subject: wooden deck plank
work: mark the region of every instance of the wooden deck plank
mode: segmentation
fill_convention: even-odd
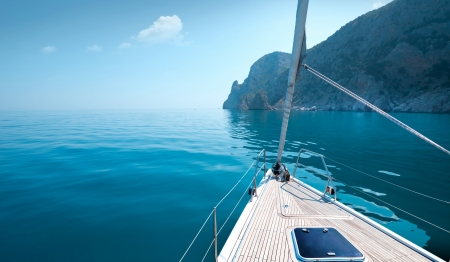
[[[269,216],[257,216],[255,215],[253,222],[250,226],[250,231],[246,238],[241,252],[243,252],[244,256],[244,260],[242,261],[252,261],[254,260],[253,251],[256,245],[257,244],[255,240],[258,240],[260,231],[258,229],[262,227],[262,222],[263,224],[268,217]],[[264,201],[264,197],[265,199],[267,195],[270,195],[270,190],[274,190],[274,186],[273,184],[269,184],[267,189],[265,193],[259,196],[260,197],[262,201]],[[262,208],[264,210],[261,212],[266,212],[264,209],[267,208],[263,204],[263,202],[258,207],[258,208]],[[257,201],[257,199],[253,199],[253,201]]]
[[[268,234],[269,230],[268,230],[273,222],[273,220],[275,216],[269,215],[271,211],[273,205],[274,207],[273,200],[267,199],[265,200],[269,202],[267,206],[268,208],[264,211],[268,214],[268,218],[269,217],[264,225],[259,229],[260,231],[260,237],[258,240],[259,245],[257,245],[255,249],[255,253],[254,257],[257,258],[261,259],[262,257],[263,250],[268,240]]]
[[[271,259],[271,251],[273,250],[273,246],[272,245],[275,232],[276,228],[277,229],[276,225],[278,224],[279,218],[276,214],[276,204],[277,206],[276,198],[271,194],[272,207],[270,210],[270,214],[274,216],[274,220],[270,226],[266,244],[263,248],[263,259],[267,260]]]
[[[418,253],[370,225],[357,217],[324,199],[319,195],[293,180],[287,183],[278,182],[274,179],[269,180],[264,193],[259,195],[257,201],[261,201],[253,208],[254,215],[252,220],[249,219],[247,233],[241,232],[242,242],[237,255],[237,261],[263,261],[267,262],[276,261],[292,261],[290,246],[287,241],[291,238],[287,234],[289,228],[305,226],[334,227],[365,255],[368,261],[430,261]]]

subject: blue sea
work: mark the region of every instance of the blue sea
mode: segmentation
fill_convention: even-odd
[[[203,110],[178,110],[118,111],[0,112],[0,261],[178,261],[215,205],[246,171],[263,148],[267,150],[268,166],[275,161],[282,117],[282,111],[234,111],[218,109]],[[450,201],[450,157],[375,113],[349,112],[292,112],[288,130],[284,159],[292,174],[298,151],[303,148],[325,155],[329,170],[336,179],[362,190],[365,194],[341,183],[336,183],[339,200],[444,259],[450,259],[449,240],[450,234],[393,207],[397,207],[450,231],[450,205],[400,188],[355,171],[355,169],[406,188],[446,201]],[[446,148],[450,149],[450,115],[436,114],[408,114],[394,113],[393,115]],[[210,219],[183,261],[201,261],[212,239],[213,226]],[[248,175],[216,210],[219,228],[247,188],[252,176]],[[305,169],[298,169],[296,176],[323,192],[326,181],[323,177]],[[219,235],[219,251],[248,199],[247,194]],[[319,171],[325,170],[319,158],[306,154],[299,161]],[[214,261],[211,250],[204,261]],[[388,205],[369,196],[375,197],[394,206]]]

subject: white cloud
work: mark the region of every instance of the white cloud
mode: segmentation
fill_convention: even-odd
[[[125,42],[123,43],[121,43],[118,47],[118,48],[122,48],[122,49],[126,48],[130,48],[131,47],[131,43]]]
[[[385,4],[378,0],[379,1],[374,2],[372,6],[373,9],[377,9],[385,5]]]
[[[140,31],[137,36],[133,36],[131,39],[150,44],[154,44],[168,42],[180,42],[184,36],[181,33],[183,25],[180,18],[176,15],[171,16],[162,16],[157,19],[153,24],[146,29]]]
[[[99,52],[102,51],[103,47],[95,44],[91,46],[88,46],[87,49],[89,51],[95,52]]]
[[[42,49],[43,52],[49,54],[47,53],[51,53],[57,50],[55,46],[47,46],[43,48]]]

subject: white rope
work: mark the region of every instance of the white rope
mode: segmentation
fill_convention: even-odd
[[[382,110],[347,89],[320,73],[314,69],[305,64],[301,65],[309,71],[315,75],[320,78],[337,88],[367,106],[401,127],[406,130],[413,134],[447,154],[450,155],[450,151],[446,149],[441,146],[420,133]]]
[[[213,211],[211,211],[211,212],[205,221],[200,229],[197,233],[196,235],[187,249],[183,255],[180,260],[180,262],[182,261],[189,250],[195,241],[199,234],[202,230],[209,219],[213,213]]]
[[[333,177],[332,179],[337,181],[358,191],[383,203],[399,210],[422,221],[427,223],[439,229],[448,233],[450,233],[450,231],[445,229],[430,222],[417,216],[410,213],[393,205],[369,194],[357,188],[347,184],[341,181],[336,179]]]
[[[393,183],[382,179],[372,175],[368,174],[364,172],[351,167],[341,163],[335,160],[325,157],[329,160],[336,163],[351,169],[360,173],[371,177],[390,184],[403,189],[419,195],[432,199],[438,201],[448,204],[450,204],[450,201],[447,201],[430,196],[413,190],[407,188]]]

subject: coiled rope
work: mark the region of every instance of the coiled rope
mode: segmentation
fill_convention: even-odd
[[[313,74],[327,82],[357,100],[388,119],[401,127],[406,130],[423,140],[442,151],[450,156],[450,151],[441,146],[420,133],[392,116],[388,114],[379,108],[342,86],[330,79],[314,69],[309,66],[303,63],[302,66]]]

